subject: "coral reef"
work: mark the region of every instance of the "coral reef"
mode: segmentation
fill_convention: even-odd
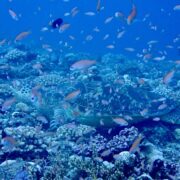
[[[95,128],[89,126],[83,125],[78,125],[78,126],[72,123],[68,124],[63,125],[57,129],[58,138],[61,139],[67,139],[71,141],[72,140],[74,141],[83,136],[89,136],[96,132]]]
[[[99,154],[100,154],[107,151],[107,156],[112,156],[112,155],[122,151],[124,150],[128,150],[136,137],[138,136],[138,132],[136,128],[134,127],[130,127],[132,128],[127,128],[119,132],[119,134],[112,137],[112,139],[108,140],[104,137],[100,135],[99,134],[89,139],[87,143],[82,140],[83,141],[75,144],[77,145],[73,146],[73,150],[78,154],[88,156],[86,155],[91,155],[95,152]]]
[[[7,149],[6,145],[2,147],[2,151],[6,153],[5,154],[9,151],[14,151],[20,154],[22,154],[22,156],[29,154],[33,151],[33,155],[34,153],[40,156],[44,154],[42,153],[46,154],[47,148],[51,140],[49,138],[45,137],[43,131],[38,130],[38,128],[25,126],[20,126],[16,128],[6,128],[4,129],[4,133],[9,137],[13,137],[13,140],[14,138],[16,142],[13,145],[12,149],[9,150],[9,146]]]
[[[102,180],[131,179],[177,179],[179,174],[179,140],[180,106],[179,75],[178,70],[170,84],[163,84],[163,76],[174,67],[174,63],[170,61],[165,62],[143,61],[139,59],[130,59],[122,55],[106,54],[98,57],[83,53],[60,53],[55,51],[50,53],[43,50],[28,48],[20,43],[0,50],[1,57],[0,70],[0,159],[0,179],[58,179],[83,179],[87,180],[94,179]],[[98,61],[93,66],[80,70],[72,70],[71,65],[82,59],[90,59]],[[126,127],[122,126],[121,121],[126,122]],[[114,121],[115,117],[119,122]]]

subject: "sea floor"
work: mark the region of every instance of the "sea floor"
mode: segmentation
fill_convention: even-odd
[[[159,61],[148,59],[130,59],[121,54],[105,54],[97,55],[73,52],[69,53],[49,52],[43,49],[37,49],[20,44],[0,46],[0,163],[0,180],[7,180],[71,180],[135,180],[168,179],[173,180],[180,179],[180,66],[179,61],[164,60]]]

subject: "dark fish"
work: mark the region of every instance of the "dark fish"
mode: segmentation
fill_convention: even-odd
[[[51,23],[51,27],[54,29],[58,28],[62,25],[63,21],[63,19],[59,18],[55,20]]]

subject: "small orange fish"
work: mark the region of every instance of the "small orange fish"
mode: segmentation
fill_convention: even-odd
[[[101,154],[101,157],[105,157],[110,155],[111,154],[111,150],[109,148],[108,150],[104,150]]]
[[[117,124],[121,126],[128,126],[128,122],[124,119],[119,117],[115,118],[113,118],[113,121]]]
[[[48,44],[42,44],[42,48],[45,49],[50,48],[52,47]]]
[[[139,78],[138,81],[139,84],[142,85],[146,82],[145,81],[143,78]]]
[[[141,141],[144,137],[141,133],[135,140],[131,146],[129,152],[132,153],[136,151]]]
[[[70,24],[68,23],[61,25],[59,29],[61,31],[59,32],[64,32],[66,30],[70,27]]]
[[[180,65],[180,60],[176,60],[175,63],[175,64]]]
[[[4,45],[6,43],[6,39],[4,39],[0,41],[0,46]]]
[[[128,47],[123,49],[129,52],[134,52],[136,50],[134,48]]]
[[[31,32],[29,31],[25,31],[23,32],[22,32],[16,36],[15,40],[16,41],[14,42],[19,41],[23,39],[28,36]]]
[[[2,104],[2,108],[1,109],[2,111],[6,111],[15,103],[16,99],[15,97],[12,98],[7,100]]]
[[[12,67],[7,64],[3,64],[5,65],[0,65],[0,70],[7,70],[12,69],[10,68]]]
[[[106,100],[103,100],[102,98],[101,103],[103,105],[108,105],[110,103]]]
[[[146,108],[141,111],[140,112],[141,116],[145,117],[146,115],[147,117],[148,112],[148,108]]]
[[[169,49],[173,49],[175,47],[171,45],[166,45],[165,47]]]
[[[113,157],[116,161],[117,160],[119,159],[119,154],[114,154]]]
[[[66,101],[69,101],[76,98],[81,92],[80,90],[75,90],[77,91],[74,91],[67,95],[65,98]]]
[[[158,117],[154,117],[152,120],[157,122],[158,121],[162,120]]]
[[[14,138],[10,136],[7,136],[2,139],[2,143],[5,148],[9,150],[11,150],[15,147],[17,143],[15,139]]]
[[[180,11],[180,5],[175,5],[173,9],[175,11]]]
[[[84,178],[83,177],[79,177],[79,179],[77,180],[84,180]]]
[[[99,122],[101,126],[104,126],[104,122],[103,119],[100,119],[100,122]]]
[[[95,32],[100,32],[100,29],[97,27],[96,27],[92,30]]]
[[[111,127],[108,131],[108,134],[112,134],[111,133],[113,129]]]
[[[175,71],[174,69],[172,70],[165,75],[163,79],[163,83],[167,85],[168,84],[171,82],[173,77],[174,77]]]
[[[69,37],[71,40],[75,40],[77,38],[73,37],[75,36],[69,35]]]
[[[162,110],[168,107],[166,103],[162,103],[162,104],[158,106],[158,110]]]
[[[42,64],[38,62],[37,63],[32,65],[33,69],[40,70],[43,68]]]
[[[48,119],[44,116],[43,115],[39,115],[36,117],[36,121],[37,120],[43,123],[43,124],[47,124],[48,123]]]
[[[163,54],[163,56],[154,57],[153,60],[158,61],[166,60],[164,59],[166,58]]]
[[[74,7],[71,11],[71,16],[74,17],[78,14],[79,11],[77,7]]]
[[[127,120],[132,121],[134,119],[132,117],[128,115],[124,115],[124,118]]]
[[[114,49],[116,47],[112,44],[108,45],[105,47],[109,49]]]
[[[71,64],[70,70],[81,70],[86,69],[90,67],[95,64],[96,64],[96,61],[94,60],[79,60],[81,61],[75,62],[72,66]]]
[[[12,137],[11,136],[7,136],[3,138],[3,141],[8,141],[12,144],[16,144],[16,140]]]
[[[101,0],[98,0],[97,3],[96,9],[98,13],[99,11],[100,13],[101,7]]]
[[[108,39],[110,35],[108,34],[107,34],[103,37],[103,41],[104,40]]]
[[[82,114],[78,111],[75,110],[71,113],[75,116],[73,117],[77,117],[81,115]]]
[[[106,24],[111,22],[112,21],[114,17],[112,16],[110,17],[109,17],[106,19],[105,19],[104,23]]]
[[[118,32],[117,37],[118,39],[123,37],[123,36],[125,33],[124,29],[123,31]]]
[[[90,11],[89,12],[85,12],[85,15],[90,16],[95,16],[96,14],[94,12]]]
[[[117,18],[121,18],[125,19],[125,15],[121,12],[115,12],[115,17]]]
[[[94,38],[93,37],[92,35],[87,35],[85,39],[87,40],[85,41],[90,41]]]
[[[48,51],[48,52],[52,52],[53,50],[49,44],[42,44],[42,48]]]
[[[135,18],[137,14],[137,10],[135,5],[133,3],[132,9],[127,19],[127,24],[130,25],[133,21]]]
[[[9,9],[9,13],[13,20],[18,21],[19,20],[17,15],[13,10]]]
[[[99,162],[103,162],[103,159],[100,157],[95,157],[94,160]]]
[[[148,53],[144,55],[143,58],[145,60],[150,59],[152,56],[152,54]]]

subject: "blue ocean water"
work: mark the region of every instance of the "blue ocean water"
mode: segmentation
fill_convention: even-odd
[[[126,21],[121,18],[114,18],[115,12],[122,12],[126,18],[132,9],[132,2],[125,0],[120,1],[116,0],[110,1],[101,0],[101,6],[102,10],[98,13],[96,10],[97,2],[96,0],[91,1],[75,0],[64,1],[62,0],[45,0],[47,1],[35,0],[31,1],[27,0],[22,1],[18,0],[6,1],[8,0],[1,0],[1,10],[0,15],[1,19],[0,24],[0,38],[2,39],[6,38],[12,42],[16,35],[23,31],[30,31],[33,33],[26,39],[22,42],[30,43],[41,46],[43,44],[48,44],[54,48],[59,49],[68,50],[68,48],[64,47],[64,43],[71,47],[76,51],[83,51],[95,53],[113,52],[114,53],[125,53],[130,56],[134,57],[138,54],[141,54],[143,48],[148,48],[147,42],[154,40],[159,42],[152,47],[151,52],[155,57],[160,56],[159,51],[166,51],[167,53],[166,57],[169,59],[178,59],[179,53],[179,40],[173,40],[179,37],[180,25],[179,27],[180,12],[173,10],[174,6],[178,4],[178,1],[174,0],[161,1],[144,0],[146,1],[135,0],[134,3],[137,8],[137,16],[132,25],[127,25]],[[49,22],[59,17],[63,19],[65,23],[70,23],[70,28],[64,32],[60,34],[57,29],[52,32],[48,31],[42,32],[41,29],[48,26]],[[75,17],[69,16],[64,16],[65,13],[70,13],[75,6],[79,12]],[[17,14],[19,21],[14,21],[8,13],[9,8]],[[125,31],[123,37],[117,40],[117,35],[118,31]],[[135,48],[135,52],[130,53],[123,50],[127,47]],[[95,16],[87,16],[83,14],[89,11],[94,12]],[[104,22],[107,18],[113,16],[112,22],[105,24]],[[116,47],[113,49],[107,49],[106,46],[112,44]],[[89,34],[93,39],[89,41],[85,39]],[[93,30],[96,26],[101,32],[94,32]],[[109,38],[103,40],[104,36],[108,34]],[[76,39],[72,40],[68,36],[72,36]],[[166,46],[173,46],[173,48],[169,48]]]

